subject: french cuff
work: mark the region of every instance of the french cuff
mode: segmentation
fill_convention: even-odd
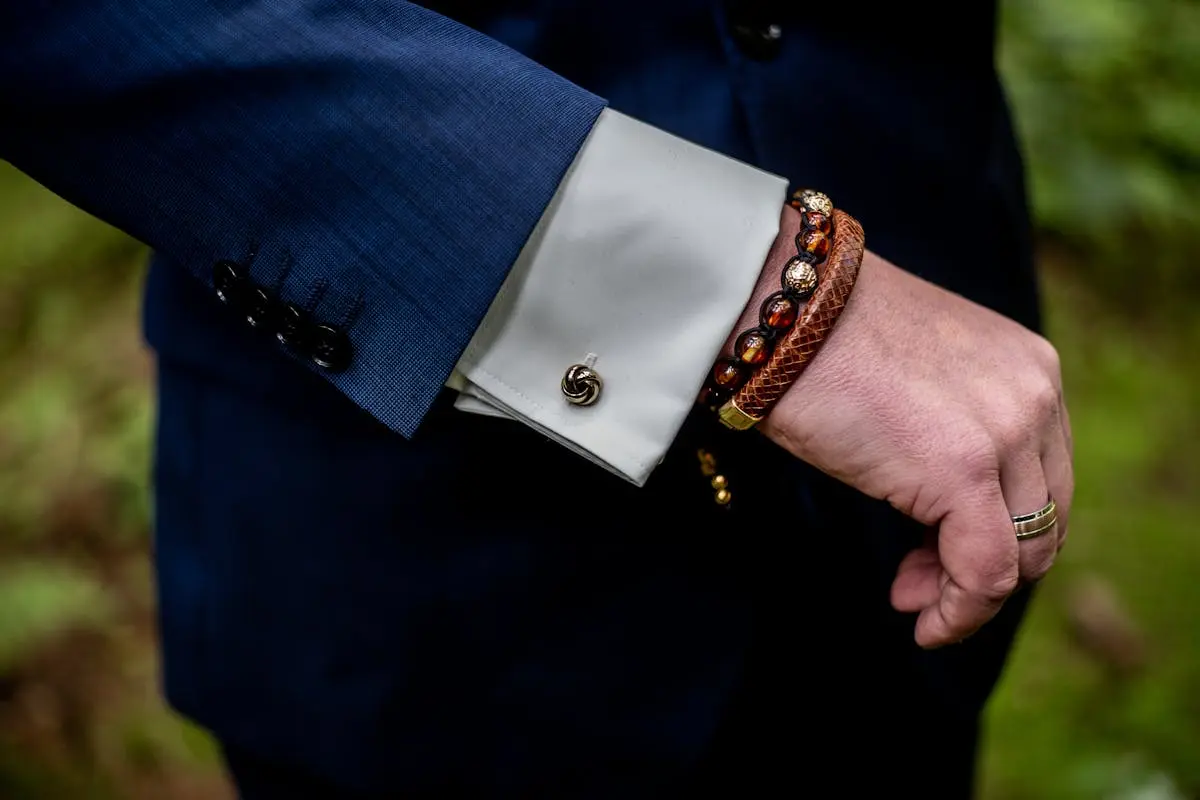
[[[643,485],[674,439],[726,338],[751,295],[777,232],[787,181],[607,109],[602,114],[518,258],[447,384],[461,391],[456,406],[465,411],[507,416],[533,427],[563,445],[637,485]],[[603,382],[591,405],[569,403],[561,385],[566,371],[575,363],[590,366]]]

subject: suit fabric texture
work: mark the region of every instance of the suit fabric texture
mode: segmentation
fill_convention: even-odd
[[[887,590],[898,561],[924,533],[894,513],[796,462],[759,437],[732,435],[692,418],[645,489],[634,488],[515,422],[462,415],[441,386],[604,105],[829,195],[864,223],[869,248],[909,270],[1036,327],[1038,314],[1021,165],[994,65],[994,6],[979,2],[938,11],[953,37],[937,38],[911,8],[697,0],[427,3],[303,0],[46,0],[0,9],[0,155],[72,201],[154,246],[145,304],[146,336],[159,357],[154,533],[167,698],[219,737],[247,784],[331,786],[326,796],[620,798],[751,794],[760,787],[916,790],[945,798],[970,795],[979,713],[1001,669],[1024,598],[964,645],[928,653],[912,644],[912,618],[890,610]],[[712,447],[735,490],[732,510],[718,509],[694,457],[698,446]]]

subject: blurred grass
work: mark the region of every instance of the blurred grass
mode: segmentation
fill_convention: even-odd
[[[145,248],[66,204],[0,162],[0,474],[0,798],[15,800],[217,799],[225,795],[213,748],[203,735],[165,711],[157,690],[152,589],[147,560],[149,501],[147,487],[152,408],[149,383],[151,364],[140,340],[138,309]]]
[[[1029,158],[1040,231],[1050,335],[1060,348],[1075,432],[1078,487],[1070,545],[1041,591],[989,712],[981,794],[988,800],[1144,800],[1200,797],[1200,372],[1195,365],[1200,329],[1193,307],[1200,299],[1200,202],[1200,4],[1157,0],[1007,0],[1003,62]],[[0,163],[0,798],[22,800],[200,799],[224,797],[211,742],[164,710],[156,692],[151,584],[146,563],[151,406],[149,361],[139,341],[137,310],[144,253],[139,245],[58,200]]]
[[[1195,331],[1158,329],[1153,320],[1122,319],[1121,311],[1098,301],[1083,288],[1086,273],[1050,274],[1046,281],[1050,334],[1061,354],[1075,440],[1077,488],[1069,544],[1037,598],[990,712],[983,769],[987,799],[1193,798],[1200,796],[1200,529],[1200,412],[1200,374],[1192,366],[1200,338]],[[1105,607],[1107,598],[1118,605],[1116,620]],[[1097,613],[1102,617],[1088,627],[1087,615]]]
[[[1042,260],[1050,336],[1060,350],[1074,430],[1077,489],[1070,544],[1036,601],[990,712],[983,772],[987,799],[1200,798],[1200,370],[1195,369],[1200,327],[1194,308],[1200,297],[1200,203],[1200,3],[1171,0],[1004,0],[1002,65],[1028,157],[1036,218],[1045,246]]]

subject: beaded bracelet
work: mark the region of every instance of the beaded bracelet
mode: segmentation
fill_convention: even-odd
[[[802,212],[802,228],[796,239],[797,254],[786,263],[781,278],[784,289],[766,298],[760,310],[760,325],[742,332],[735,341],[735,357],[717,362],[701,396],[701,403],[715,412],[723,428],[746,431],[765,417],[813,358],[836,323],[854,287],[865,251],[863,229],[856,219],[834,208],[826,195],[806,190],[794,193],[789,204]],[[727,511],[732,508],[732,482],[727,470],[718,475],[715,453],[708,447],[698,450],[702,474],[710,483],[715,504]],[[714,428],[711,436],[720,436]]]
[[[719,410],[719,419],[725,426],[738,430],[747,430],[766,418],[772,409],[801,375],[821,349],[846,308],[857,279],[865,255],[864,232],[857,220],[839,209],[832,212],[835,233],[828,257],[821,269],[819,285],[801,311],[794,325],[779,339],[770,357]]]
[[[760,308],[759,325],[742,332],[735,341],[733,358],[718,359],[700,396],[700,404],[714,412],[735,394],[746,382],[754,371],[768,361],[778,339],[794,325],[804,305],[817,288],[819,279],[816,269],[829,254],[833,232],[833,204],[825,194],[807,189],[794,192],[788,204],[801,212],[802,226],[795,239],[797,254],[788,260],[781,273],[782,290],[767,297]]]

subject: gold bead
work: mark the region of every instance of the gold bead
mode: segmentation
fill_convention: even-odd
[[[712,478],[711,484],[713,489],[717,490],[721,490],[726,488],[728,484],[726,476],[721,475],[717,475]]]
[[[714,499],[716,503],[720,505],[726,505],[731,501],[732,497],[731,493],[726,489],[721,489],[716,492]]]
[[[817,285],[818,277],[814,267],[798,257],[793,257],[787,264],[783,274],[783,287],[799,294],[805,295],[813,291]]]
[[[803,190],[800,194],[800,202],[809,210],[828,215],[832,215],[833,211],[833,205],[829,197],[823,193],[811,190]]]
[[[716,474],[716,459],[711,453],[703,449],[697,450],[697,456],[700,462],[700,470],[704,476],[712,476]]]

